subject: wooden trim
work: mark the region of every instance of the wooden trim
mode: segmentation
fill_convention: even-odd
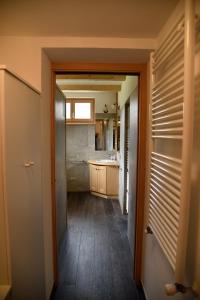
[[[81,73],[79,72],[88,73],[105,73],[112,74],[116,73],[137,75],[141,73],[142,72],[146,72],[146,64],[130,64],[126,63],[122,64],[118,63],[114,64],[115,63],[91,63],[75,62],[77,63],[70,62],[67,62],[63,63],[52,63],[52,71],[59,73],[70,72],[74,74],[75,73]]]
[[[73,79],[86,80],[90,80],[105,81],[103,80],[110,81],[125,81],[126,77],[127,76],[121,75],[111,75],[107,74],[101,75],[97,74],[93,75],[95,74],[61,74],[56,76],[56,79],[68,79],[72,80]]]
[[[141,278],[142,256],[143,227],[144,217],[145,188],[145,181],[146,151],[147,113],[147,69],[146,64],[124,64],[102,63],[87,63],[77,62],[75,63],[68,62],[64,63],[52,63],[52,70],[54,80],[55,78],[55,74],[67,72],[75,74],[84,73],[90,73],[116,74],[123,75],[121,74],[138,75],[139,77],[139,118],[138,141],[138,156],[137,179],[137,193],[136,216],[136,224],[135,253],[135,264],[133,272],[134,279],[135,279],[137,284],[140,284]],[[52,111],[51,117],[52,129],[51,142],[53,146],[51,151],[55,151],[54,115]],[[52,169],[53,170],[52,177],[53,177],[52,184],[52,197],[55,197],[55,171],[53,166]],[[54,274],[57,275],[57,257],[54,257]],[[55,199],[53,199],[52,204],[53,216],[56,217],[55,206]],[[55,154],[52,152],[52,165],[55,165]],[[56,234],[53,238],[54,243],[54,250],[56,244]],[[52,89],[52,103],[54,103],[54,95]],[[56,226],[56,220],[53,220],[53,226]],[[55,234],[55,227],[52,232]],[[52,80],[52,86],[55,84]]]

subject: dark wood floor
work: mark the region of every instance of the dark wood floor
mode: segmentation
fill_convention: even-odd
[[[68,228],[63,243],[59,261],[60,269],[58,288],[54,291],[53,300],[136,300],[143,299],[132,278],[132,261],[127,236],[127,218],[121,214],[118,201],[114,200],[109,200],[93,196],[88,193],[70,193],[68,199]]]

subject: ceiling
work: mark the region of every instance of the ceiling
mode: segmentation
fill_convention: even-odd
[[[121,89],[122,83],[126,80],[127,76],[123,75],[93,74],[76,74],[78,75],[72,74],[59,74],[61,75],[56,75],[56,82],[59,87],[63,92],[64,93],[68,91],[75,92],[79,91],[84,92],[89,92],[87,91],[94,92],[119,92]]]
[[[32,0],[0,0],[0,35],[35,36],[70,36],[101,37],[115,37],[138,38],[155,38],[178,2],[178,0],[87,0]]]

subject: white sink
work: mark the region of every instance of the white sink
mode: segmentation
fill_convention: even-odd
[[[96,162],[103,163],[112,163],[116,164],[118,162],[116,160],[106,159],[98,159],[100,160],[96,160]]]

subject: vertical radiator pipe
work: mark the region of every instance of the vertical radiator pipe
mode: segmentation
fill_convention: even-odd
[[[188,231],[189,219],[190,200],[191,184],[191,163],[192,151],[193,139],[192,135],[193,131],[193,121],[194,99],[194,87],[193,83],[194,71],[194,24],[195,19],[194,8],[194,0],[185,0],[185,27],[184,58],[184,114],[183,118],[184,122],[183,126],[182,159],[182,178],[181,199],[180,216],[179,229],[178,240],[177,255],[175,273],[175,278],[177,283],[184,284],[185,271],[186,263]]]

